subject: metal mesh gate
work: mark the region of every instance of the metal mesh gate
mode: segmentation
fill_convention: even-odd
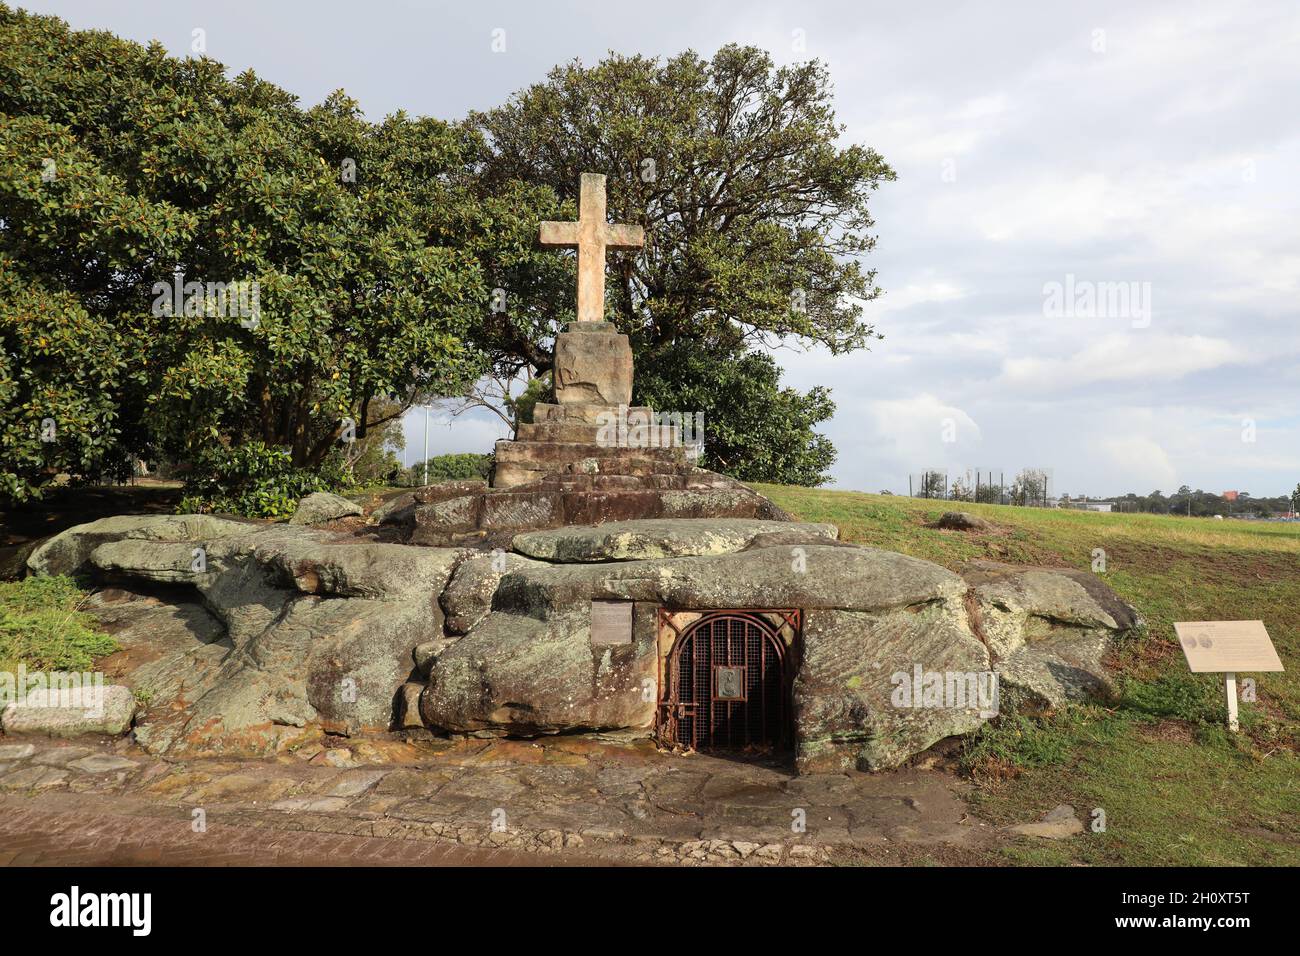
[[[662,727],[670,741],[695,749],[735,749],[779,746],[786,741],[789,690],[787,678],[785,644],[766,622],[754,615],[736,612],[723,612],[704,617],[683,633],[671,652]]]

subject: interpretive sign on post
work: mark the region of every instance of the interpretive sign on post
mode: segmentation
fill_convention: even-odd
[[[1175,622],[1175,630],[1192,673],[1224,673],[1229,728],[1236,732],[1238,725],[1236,674],[1244,672],[1279,672],[1285,669],[1269,637],[1262,621],[1240,621]]]

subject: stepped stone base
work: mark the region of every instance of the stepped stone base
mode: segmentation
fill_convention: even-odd
[[[578,421],[551,420],[530,424],[521,424],[518,429],[517,440],[522,442],[535,441],[559,442],[564,443],[609,444],[610,437],[617,437],[618,427],[605,424],[590,424]],[[642,424],[633,424],[629,422],[624,430],[630,443],[636,447],[651,448],[661,447],[666,448],[682,444],[680,429],[672,425]]]
[[[516,440],[498,441],[492,487],[504,489],[535,482],[550,475],[649,475],[671,471],[688,462],[680,426],[656,423],[652,408],[590,402],[539,404],[534,408],[534,422],[519,425]]]
[[[493,479],[493,488],[505,489],[534,482],[551,475],[568,476],[576,475],[645,476],[666,472],[671,473],[686,460],[684,447],[630,447],[608,446],[595,442],[530,441],[503,441],[496,445],[496,468]]]
[[[519,425],[516,439],[497,442],[491,486],[427,487],[400,497],[375,514],[385,539],[430,546],[509,547],[511,537],[519,532],[651,518],[729,518],[791,520],[780,508],[735,480],[694,467],[679,424],[658,423],[651,407],[631,406],[632,361],[626,336],[618,334],[611,323],[572,323],[557,338],[554,369],[556,402],[536,404],[532,422]]]
[[[657,463],[655,472],[642,474],[553,474],[527,484],[504,489],[478,487],[448,497],[435,486],[404,495],[390,503],[378,517],[386,539],[437,547],[509,548],[512,537],[519,532],[647,518],[741,518],[788,521],[792,518],[769,500],[729,477],[683,464],[667,466]]]
[[[616,421],[620,405],[601,402],[572,402],[564,404],[537,403],[534,408],[534,423],[561,422],[576,422],[594,424],[611,421],[610,416]],[[644,421],[649,421],[654,412],[647,406],[627,407],[626,415],[630,421],[635,416]]]

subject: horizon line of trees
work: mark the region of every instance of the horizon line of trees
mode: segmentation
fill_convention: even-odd
[[[1145,495],[1129,492],[1122,495],[1088,499],[1114,502],[1117,511],[1206,517],[1216,515],[1265,516],[1296,511],[1300,505],[1300,484],[1292,495],[1253,497],[1248,492],[1240,491],[1232,498],[1184,485],[1168,496],[1157,490]],[[1062,495],[1062,507],[1082,506],[1082,498],[1072,499],[1067,495]]]
[[[1254,497],[1245,491],[1239,491],[1232,497],[1183,486],[1169,496],[1157,490],[1145,495],[1131,492],[1116,496],[1077,496],[1067,493],[1049,494],[1050,474],[1044,470],[1030,468],[1019,471],[1008,486],[1000,472],[995,482],[992,472],[966,472],[951,476],[947,471],[929,470],[909,479],[909,492],[914,497],[956,501],[1039,507],[1047,507],[1052,500],[1061,508],[1085,508],[1089,502],[1111,502],[1118,512],[1186,515],[1194,517],[1225,516],[1266,516],[1300,512],[1300,483],[1290,495]]]

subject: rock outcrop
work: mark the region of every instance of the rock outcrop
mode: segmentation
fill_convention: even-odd
[[[413,671],[412,648],[444,634],[438,599],[460,554],[451,551],[376,543],[300,527],[253,525],[216,518],[116,517],[70,529],[41,547],[28,562],[36,573],[81,573],[132,586],[184,586],[224,628],[221,640],[196,642],[187,653],[201,652],[189,680],[177,680],[174,668],[164,669],[156,685],[145,687],[154,703],[138,722],[135,734],[148,749],[171,754],[270,753],[320,729],[352,734],[367,728],[387,729],[393,721],[395,695]]]
[[[557,563],[585,563],[726,554],[743,550],[758,540],[771,541],[773,535],[782,535],[783,543],[836,541],[839,529],[829,524],[791,524],[766,520],[717,518],[706,521],[683,519],[654,519],[626,522],[613,522],[592,526],[580,526],[518,534],[513,539],[514,550],[528,557]]]
[[[600,730],[652,732],[674,633],[666,630],[659,609],[692,615],[736,609],[797,609],[803,627],[790,635],[792,725],[797,767],[805,772],[890,768],[947,737],[975,730],[1005,705],[1051,707],[1115,692],[1103,658],[1113,639],[1141,622],[1097,577],[1083,572],[974,563],[958,573],[903,554],[838,542],[835,526],[755,518],[633,520],[520,532],[496,550],[418,547],[303,527],[168,516],[107,519],[67,531],[38,549],[28,563],[38,573],[82,572],[136,591],[161,590],[172,597],[127,600],[119,620],[157,616],[160,637],[181,626],[192,637],[167,638],[166,652],[138,669],[131,682],[152,702],[134,731],[148,749],[167,754],[270,753],[323,730],[351,734],[374,728],[413,727],[476,735],[531,735]],[[458,499],[416,494],[390,504],[387,515],[419,528],[418,509]],[[597,607],[625,613],[626,634],[593,625]]]
[[[1118,693],[1103,660],[1115,636],[1143,625],[1138,615],[1095,575],[1079,570],[1012,566],[977,560],[963,568],[963,575],[972,588],[972,608],[1003,684],[1018,690],[1026,703],[1038,707],[1059,707],[1072,700],[1094,698],[1112,702]]]
[[[927,526],[929,527],[944,530],[973,531],[987,531],[993,528],[991,523],[967,512],[954,511],[943,513],[940,518]]]

